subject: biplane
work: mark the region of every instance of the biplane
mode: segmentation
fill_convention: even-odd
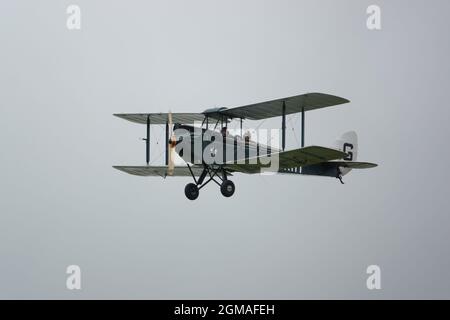
[[[338,178],[343,185],[342,177],[354,169],[364,169],[376,167],[375,163],[357,162],[357,136],[355,132],[348,132],[338,139],[334,148],[318,146],[305,146],[305,112],[348,103],[347,99],[323,93],[310,93],[233,108],[218,108],[208,109],[200,113],[130,113],[114,114],[114,116],[136,123],[146,125],[146,131],[146,166],[114,166],[114,168],[133,175],[142,176],[177,177],[192,177],[193,181],[185,186],[185,196],[192,201],[198,198],[200,190],[212,181],[218,185],[223,196],[230,197],[235,193],[235,184],[228,178],[237,173],[254,174],[265,172],[284,174],[311,175]],[[281,116],[281,147],[276,147],[253,140],[249,134],[243,134],[243,120],[262,120]],[[152,125],[165,125],[165,165],[150,165],[150,129]],[[301,147],[293,150],[286,150],[286,115],[301,113]],[[228,125],[233,121],[240,121],[240,134],[229,134]],[[184,165],[175,165],[175,153],[183,160]]]

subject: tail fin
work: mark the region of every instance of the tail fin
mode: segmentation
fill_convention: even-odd
[[[377,164],[366,162],[357,162],[358,150],[358,142],[357,135],[354,131],[350,131],[343,134],[340,138],[335,141],[335,148],[347,154],[342,160],[334,160],[308,166],[302,167],[301,174],[309,175],[334,177],[339,179],[343,184],[342,176],[346,175],[353,169],[366,169],[376,167]]]
[[[340,150],[348,154],[343,160],[356,162],[358,153],[358,140],[356,132],[350,131],[343,134],[340,138],[335,141],[335,145],[336,149]],[[353,169],[349,168],[341,168],[341,172],[342,176],[347,174]]]

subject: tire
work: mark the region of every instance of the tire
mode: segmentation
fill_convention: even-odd
[[[199,190],[196,184],[192,183],[190,183],[185,186],[185,193],[186,197],[190,200],[195,200],[198,198],[199,194]]]
[[[223,196],[227,197],[231,197],[234,193],[235,191],[235,187],[234,183],[230,180],[225,180],[222,184],[220,189]]]

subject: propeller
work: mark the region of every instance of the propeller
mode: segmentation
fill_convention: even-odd
[[[169,110],[168,117],[168,121],[170,133],[169,138],[170,136],[168,143],[169,157],[167,174],[168,176],[172,176],[174,172],[174,160],[175,154],[176,138],[173,129],[172,113]]]

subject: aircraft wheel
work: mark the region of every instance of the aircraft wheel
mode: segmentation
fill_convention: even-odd
[[[235,191],[235,187],[234,183],[230,180],[225,180],[222,184],[220,189],[223,196],[227,197],[231,197],[234,193]]]
[[[185,193],[186,197],[190,200],[194,200],[198,198],[199,194],[199,190],[196,184],[192,183],[190,183],[186,185],[185,189]]]

